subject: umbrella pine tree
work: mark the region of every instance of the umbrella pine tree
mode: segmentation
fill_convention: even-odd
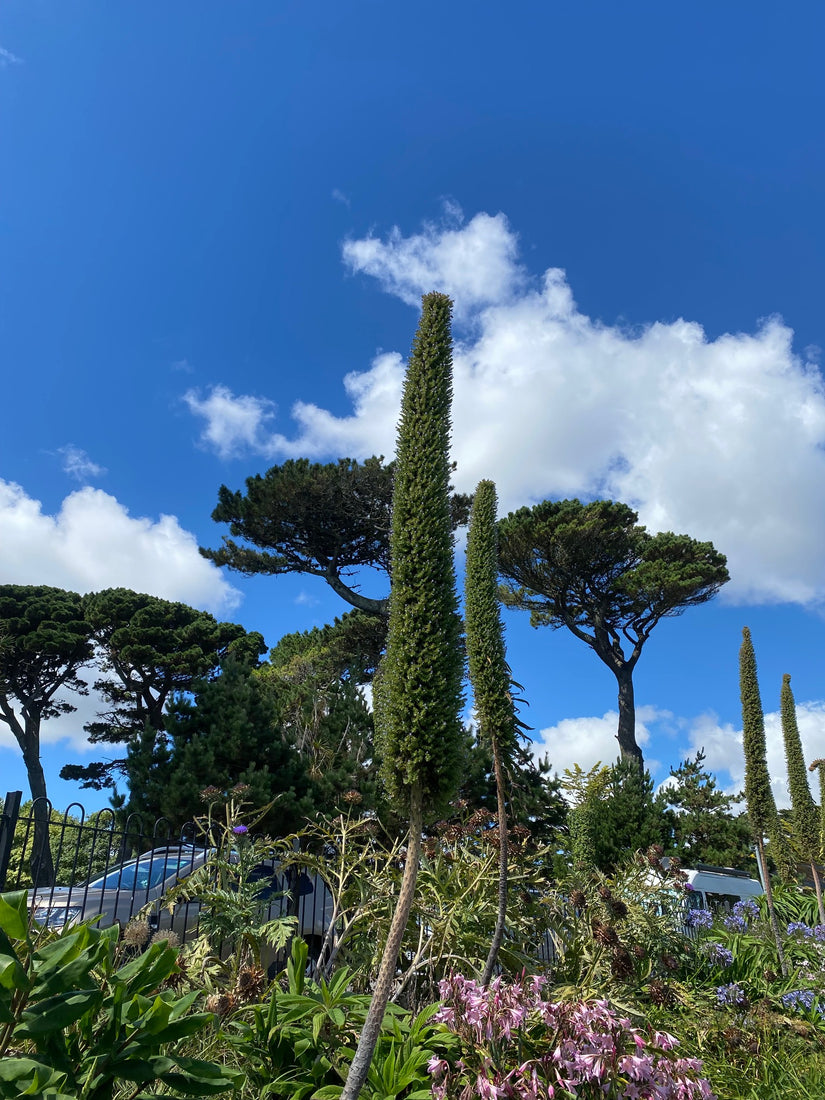
[[[390,546],[391,586],[387,649],[376,684],[376,731],[383,761],[382,774],[387,792],[397,810],[409,820],[409,838],[403,876],[370,1007],[340,1100],[356,1100],[365,1082],[395,975],[398,954],[413,901],[420,855],[425,801],[429,812],[436,813],[453,797],[458,787],[463,731],[460,720],[463,662],[456,590],[449,491],[450,408],[452,395],[451,302],[446,295],[434,293],[423,296],[421,320],[413,345],[404,386],[398,435]]]

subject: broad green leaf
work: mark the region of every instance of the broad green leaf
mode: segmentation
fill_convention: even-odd
[[[34,1038],[67,1028],[87,1012],[94,1012],[103,999],[99,987],[50,997],[29,1005],[22,1014],[22,1021],[15,1033],[16,1038]]]
[[[0,957],[0,987],[10,990],[26,989],[29,985],[29,981],[25,970],[16,957],[8,958],[4,958]]]
[[[19,891],[14,893],[0,894],[0,928],[10,939],[26,939],[28,935],[28,916],[26,891]]]

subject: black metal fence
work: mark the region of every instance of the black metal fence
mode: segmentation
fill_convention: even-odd
[[[0,891],[29,890],[31,912],[38,923],[58,928],[71,921],[97,918],[101,927],[118,923],[123,927],[140,915],[155,933],[169,929],[183,942],[197,932],[201,903],[182,898],[171,908],[163,904],[169,890],[191,873],[204,866],[212,852],[195,821],[175,830],[164,818],[147,826],[138,814],[125,817],[108,808],[90,815],[76,802],[61,814],[46,800],[28,804],[21,813],[21,792],[8,792],[0,816]],[[260,882],[259,897],[268,903],[267,920],[292,914],[298,918],[297,930],[317,949],[325,936],[332,911],[331,893],[320,876],[281,870],[273,857],[255,866],[252,876]]]

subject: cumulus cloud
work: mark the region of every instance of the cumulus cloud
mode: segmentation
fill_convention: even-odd
[[[743,732],[729,723],[720,724],[715,714],[705,714],[694,720],[688,729],[691,754],[702,748],[706,750],[707,763],[711,770],[730,777],[730,790],[737,791],[744,788]],[[785,808],[790,805],[780,711],[765,713],[766,757],[775,799],[778,807]],[[805,758],[807,762],[822,756],[821,750],[825,737],[825,701],[796,702],[796,715]],[[819,796],[817,777],[808,777],[816,800]]]
[[[704,749],[706,767],[718,777],[720,788],[734,794],[744,789],[743,731],[730,723],[720,723],[718,716],[710,712],[689,718],[674,716],[671,712],[651,706],[637,707],[636,741],[644,748],[654,737],[660,750],[666,743],[673,747],[669,757],[664,763],[646,759],[645,764],[655,778],[667,784],[666,770]],[[611,711],[601,716],[570,718],[537,732],[533,740],[533,753],[537,760],[547,755],[558,774],[577,763],[586,771],[598,762],[612,764],[619,755],[615,738],[618,721],[617,712]],[[780,712],[765,713],[766,757],[776,804],[780,809],[790,806]],[[820,755],[825,736],[825,701],[808,701],[796,704],[797,718],[805,759],[809,762]],[[814,796],[818,799],[818,779],[809,778]]]
[[[63,469],[65,473],[79,481],[85,482],[90,479],[99,477],[107,473],[106,468],[94,462],[85,451],[73,444],[69,444],[57,450],[63,461]]]
[[[448,225],[426,224],[422,233],[405,238],[398,228],[394,228],[386,241],[372,236],[346,242],[343,247],[344,262],[353,273],[362,273],[376,277],[384,289],[416,307],[423,293],[434,290],[448,293],[454,299],[457,315],[468,315],[474,310],[511,300],[526,283],[526,272],[517,262],[517,240],[503,215],[478,214],[466,225],[461,224],[461,211],[454,204],[446,208]]]
[[[761,322],[754,331],[708,338],[699,323],[681,319],[632,330],[596,321],[579,311],[563,271],[550,267],[540,279],[530,279],[518,260],[518,241],[504,215],[478,214],[464,225],[453,219],[408,237],[395,228],[385,239],[371,236],[344,244],[344,260],[350,270],[374,276],[382,289],[415,306],[422,291],[440,287],[455,296],[457,308],[453,413],[457,487],[470,491],[483,476],[495,479],[504,510],[549,497],[613,497],[631,503],[651,530],[673,530],[711,541],[728,556],[732,579],[722,597],[742,602],[787,601],[812,606],[825,600],[825,397],[819,369],[793,352],[791,329],[776,317]],[[265,430],[272,407],[258,398],[237,397],[218,386],[211,401],[189,402],[194,412],[211,415],[204,439],[227,454],[240,442],[272,458],[392,455],[404,368],[400,354],[385,351],[364,371],[349,374],[343,381],[353,412],[339,417],[316,405],[300,402],[291,410],[298,429],[292,437]]]
[[[537,760],[547,756],[554,770],[559,774],[577,764],[586,771],[598,763],[611,765],[616,761],[618,754],[616,735],[618,724],[618,712],[609,711],[602,715],[563,719],[555,725],[536,732],[533,738],[533,754]],[[649,744],[652,726],[659,722],[672,719],[671,713],[652,706],[639,706],[636,712],[636,741],[643,748]],[[658,768],[658,762],[645,759],[646,767],[654,774]]]
[[[67,495],[56,515],[44,514],[40,502],[28,496],[20,486],[0,479],[0,528],[4,533],[0,546],[0,583],[47,584],[84,593],[110,587],[122,586],[221,613],[228,613],[240,603],[240,593],[227,582],[219,569],[199,555],[195,536],[181,527],[175,516],[161,515],[158,520],[132,516],[114,497],[100,490],[85,487]]]
[[[236,457],[247,452],[270,453],[266,425],[275,416],[275,404],[267,399],[248,395],[235,396],[226,386],[216,385],[202,397],[198,390],[190,389],[184,396],[184,400],[191,412],[206,421],[200,439],[202,445],[216,451],[222,458]]]
[[[85,724],[95,721],[99,714],[108,709],[102,698],[90,687],[99,674],[92,668],[79,672],[79,678],[89,686],[89,694],[83,695],[73,692],[65,692],[57,698],[74,706],[75,711],[53,718],[44,720],[41,726],[41,744],[46,745],[64,742],[73,752],[80,753],[101,752],[114,756],[118,755],[117,747],[91,745],[83,728]],[[8,726],[0,721],[0,748],[7,748],[19,753],[19,748]]]

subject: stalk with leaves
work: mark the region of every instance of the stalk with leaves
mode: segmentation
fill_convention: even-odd
[[[745,626],[739,655],[740,675],[740,691],[743,719],[743,745],[745,760],[745,794],[750,825],[764,884],[771,928],[776,944],[778,957],[783,976],[788,977],[788,967],[781,939],[765,851],[765,836],[779,837],[777,812],[766,761],[766,745],[763,713],[757,675],[756,661],[750,631]]]
[[[388,796],[409,822],[409,836],[403,877],[369,1010],[340,1100],[356,1100],[366,1079],[395,976],[399,951],[413,902],[420,855],[425,802],[428,812],[438,813],[457,791],[463,733],[460,718],[463,663],[455,578],[449,483],[450,414],[452,393],[451,300],[441,293],[426,294],[405,380],[399,425],[390,546],[392,580],[387,649],[376,683],[376,730],[383,762],[382,773]]]
[[[508,665],[499,606],[496,513],[496,492],[494,482],[483,480],[477,487],[471,517],[467,548],[465,584],[465,614],[466,642],[470,675],[481,738],[488,743],[492,755],[497,797],[499,848],[498,912],[495,930],[481,980],[481,986],[486,988],[492,976],[505,928],[508,885],[508,855],[509,841],[506,804],[505,773],[517,749],[519,724],[512,695],[512,681]]]
[[[788,777],[788,786],[791,802],[793,823],[803,858],[810,863],[817,899],[820,923],[825,925],[825,906],[823,902],[822,885],[817,862],[820,858],[820,814],[810,790],[796,715],[795,701],[791,687],[791,676],[784,673],[781,694],[781,719]]]
[[[825,759],[820,758],[811,762],[808,769],[811,772],[817,771],[819,776],[820,798],[820,818],[819,845],[817,851],[817,859],[822,860],[825,856]]]

